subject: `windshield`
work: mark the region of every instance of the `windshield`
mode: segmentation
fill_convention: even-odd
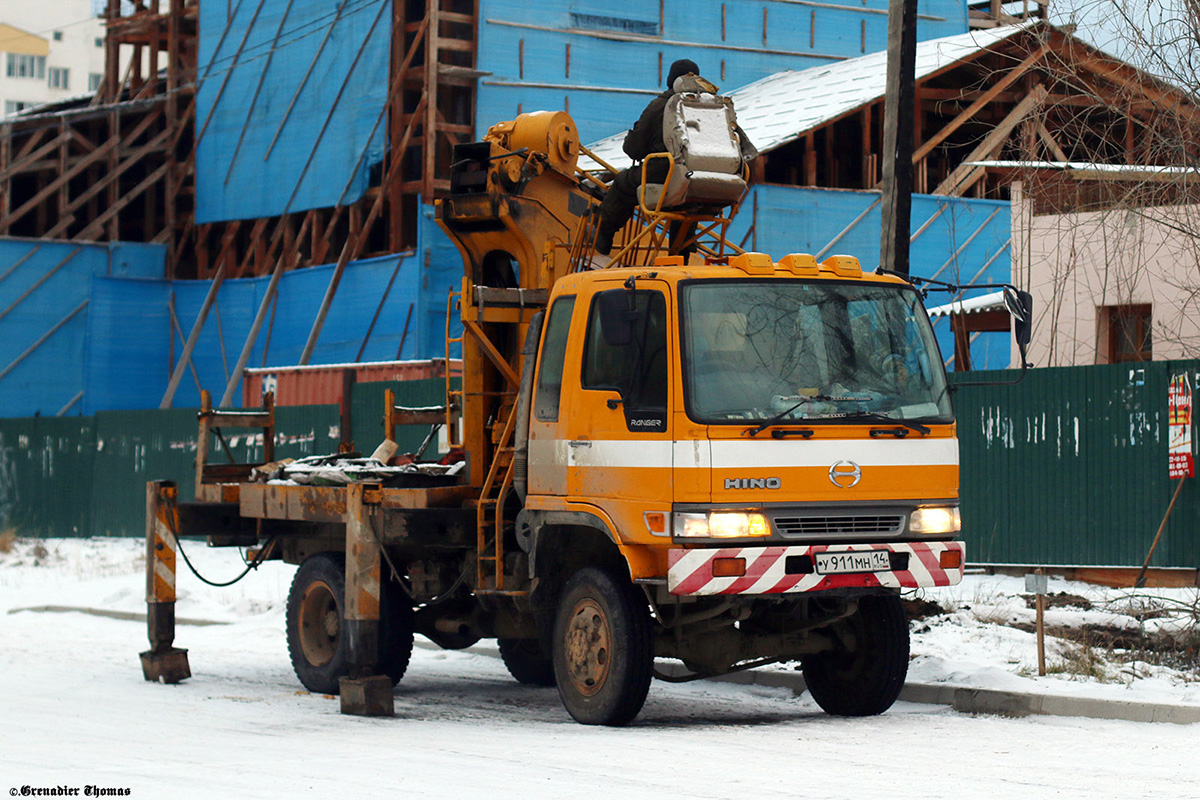
[[[840,421],[867,414],[902,420],[950,421],[952,414],[939,352],[924,310],[915,291],[893,285],[822,281],[751,281],[692,282],[681,287],[684,376],[689,417],[699,422],[765,421],[780,415],[780,421]]]

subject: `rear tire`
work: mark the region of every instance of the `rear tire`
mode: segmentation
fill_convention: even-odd
[[[900,598],[896,594],[861,597],[857,613],[829,627],[838,643],[837,649],[807,656],[802,661],[802,670],[808,689],[819,706],[828,714],[840,716],[869,716],[881,714],[895,702],[904,684],[909,658],[909,627]]]
[[[590,567],[578,571],[567,583],[559,603],[553,638],[553,660],[556,682],[563,705],[575,720],[584,724],[618,726],[628,724],[640,711],[647,696],[653,668],[653,639],[648,607],[644,594],[624,577],[603,569]]]
[[[349,673],[343,622],[345,585],[343,556],[335,553],[322,553],[310,557],[301,564],[294,577],[288,597],[286,621],[288,650],[295,673],[304,687],[313,693],[334,694],[339,693],[339,679]],[[402,678],[408,666],[413,644],[413,612],[402,590],[389,582],[381,586],[380,650],[377,656],[377,670],[391,678],[394,686]]]
[[[380,582],[382,595],[380,627],[380,649],[377,665],[378,672],[389,676],[394,687],[403,678],[409,665],[414,642],[414,610],[405,591],[395,582],[385,580]]]
[[[555,686],[555,677],[553,659],[545,654],[539,639],[512,639],[500,638],[498,644],[500,657],[513,678],[525,685],[546,687]]]

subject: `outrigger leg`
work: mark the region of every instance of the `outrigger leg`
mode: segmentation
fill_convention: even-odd
[[[344,618],[349,674],[339,680],[341,713],[366,716],[394,716],[393,684],[389,676],[376,674],[380,637],[381,581],[381,547],[371,528],[372,505],[378,505],[379,485],[352,483],[347,486],[346,517],[346,552]]]
[[[140,654],[145,680],[174,684],[191,676],[186,649],[174,648],[176,591],[175,580],[177,537],[179,522],[176,500],[177,490],[175,483],[170,481],[155,481],[147,483],[146,560],[148,637],[152,648]]]

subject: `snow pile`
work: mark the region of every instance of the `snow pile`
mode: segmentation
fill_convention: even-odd
[[[1164,634],[1195,642],[1200,629],[1198,589],[1114,589],[1050,577],[1048,597],[1066,596],[1071,604],[1045,610],[1047,677],[1037,677],[1036,616],[1022,578],[974,574],[967,576],[961,585],[922,594],[950,612],[913,622],[909,681],[1060,695],[1076,695],[1112,700],[1200,705],[1200,662],[1193,643],[1189,667],[1149,664],[1121,645],[1124,640],[1142,640]],[[1170,642],[1166,635],[1157,642]]]

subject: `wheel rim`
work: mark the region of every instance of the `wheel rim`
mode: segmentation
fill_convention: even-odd
[[[594,599],[586,598],[576,604],[572,612],[565,639],[565,658],[568,676],[573,688],[582,695],[591,696],[599,692],[607,679],[611,667],[612,639],[609,621],[604,610]]]
[[[335,597],[328,584],[318,581],[306,588],[300,606],[299,638],[302,651],[307,661],[314,666],[323,666],[332,660],[337,649],[341,620]]]

